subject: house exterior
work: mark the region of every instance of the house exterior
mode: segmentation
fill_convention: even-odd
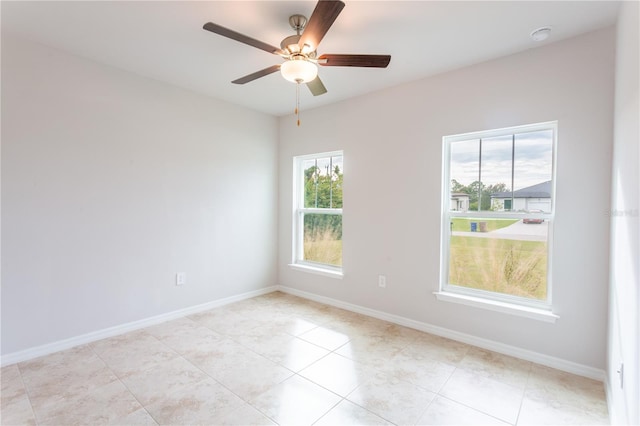
[[[468,194],[460,192],[451,192],[450,207],[450,211],[459,211],[466,212],[469,208],[470,198]]]
[[[552,188],[551,181],[548,181],[514,191],[502,192],[495,193],[491,195],[491,209],[497,211],[525,211],[540,210],[547,213],[551,212],[551,194]]]

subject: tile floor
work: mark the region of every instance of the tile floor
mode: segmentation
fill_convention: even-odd
[[[602,383],[357,314],[277,292],[3,368],[1,372],[1,424],[49,424],[53,425],[142,424],[289,424],[296,425],[385,424],[409,425],[416,424],[608,424],[607,410]]]

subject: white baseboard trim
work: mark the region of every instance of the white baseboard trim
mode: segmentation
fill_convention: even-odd
[[[622,422],[617,418],[615,410],[613,404],[613,395],[611,387],[611,383],[609,377],[605,375],[604,385],[605,389],[605,393],[610,423],[611,425],[624,424],[629,424],[626,422]]]
[[[155,316],[115,326],[74,337],[27,349],[7,354],[2,356],[0,362],[1,367],[25,361],[77,346],[89,343],[106,338],[115,336],[186,316],[215,308],[239,301],[273,292],[279,289],[276,285],[220,299]]]
[[[136,321],[96,331],[82,335],[3,355],[0,360],[0,366],[5,366],[21,362],[106,338],[122,334],[236,302],[276,291],[280,291],[314,301],[365,315],[472,345],[478,347],[529,361],[574,374],[605,382],[605,371],[558,358],[448,329],[396,315],[327,297],[280,285],[276,285],[220,299]]]
[[[501,343],[437,326],[377,310],[322,296],[278,284],[277,290],[293,295],[318,302],[365,315],[454,340],[496,352],[539,364],[559,370],[604,382],[605,378],[604,370],[591,367],[532,351]]]

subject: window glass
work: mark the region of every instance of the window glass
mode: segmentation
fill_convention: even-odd
[[[450,145],[450,170],[451,194],[450,210],[459,211],[466,211],[472,208],[472,204],[477,211],[477,190],[475,194],[469,184],[477,181],[479,174],[479,139],[474,140],[460,141]]]
[[[342,266],[342,215],[304,214],[303,248],[304,254],[303,260],[307,261],[335,266]]]
[[[302,162],[304,174],[304,207],[309,208],[342,208],[342,156],[332,156],[329,157],[309,159]]]
[[[547,245],[548,229],[543,225],[533,228],[536,225],[530,225],[532,230],[539,231],[532,235],[522,235],[516,233],[522,224],[521,220],[516,219],[480,217],[476,218],[452,218],[452,234],[449,241],[450,252],[448,284],[457,286],[540,300],[547,300]]]
[[[511,186],[513,165],[512,159],[513,147],[513,139],[512,135],[497,136],[499,137],[485,138],[481,139],[480,144],[480,184],[474,189],[478,192],[477,196],[479,200],[475,208],[471,207],[472,210],[483,211],[490,211],[494,209],[492,205],[492,194],[500,192],[506,192],[511,190]]]
[[[553,167],[553,131],[547,130],[534,132],[528,132],[515,135],[514,184],[515,191],[528,189],[532,192],[538,192],[540,196],[535,198],[535,194],[529,194],[529,201],[525,206],[520,203],[519,208],[526,211],[541,210],[547,213],[551,213],[551,197],[546,196],[551,190]]]
[[[328,268],[334,271],[342,267],[342,218],[343,196],[343,178],[344,168],[342,152],[312,155],[296,158],[296,163],[295,187],[299,188],[296,192],[297,196],[296,203],[294,246],[294,263]]]
[[[449,202],[444,204],[443,243],[443,290],[473,295],[486,298],[526,304],[550,305],[550,277],[549,260],[551,227],[553,223],[553,154],[555,143],[555,122],[500,130],[474,133],[472,137],[457,136],[445,137],[445,189]]]

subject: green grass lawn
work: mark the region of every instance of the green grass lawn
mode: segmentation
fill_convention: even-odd
[[[511,240],[504,239],[451,236],[450,257],[449,283],[466,287],[537,299],[545,299],[547,291],[547,242]]]
[[[470,222],[487,222],[487,231],[491,231],[506,227],[518,221],[518,219],[485,219],[463,218],[454,218],[450,221],[453,223],[452,231],[464,231],[469,232],[471,228]],[[478,229],[479,231],[479,224]]]

